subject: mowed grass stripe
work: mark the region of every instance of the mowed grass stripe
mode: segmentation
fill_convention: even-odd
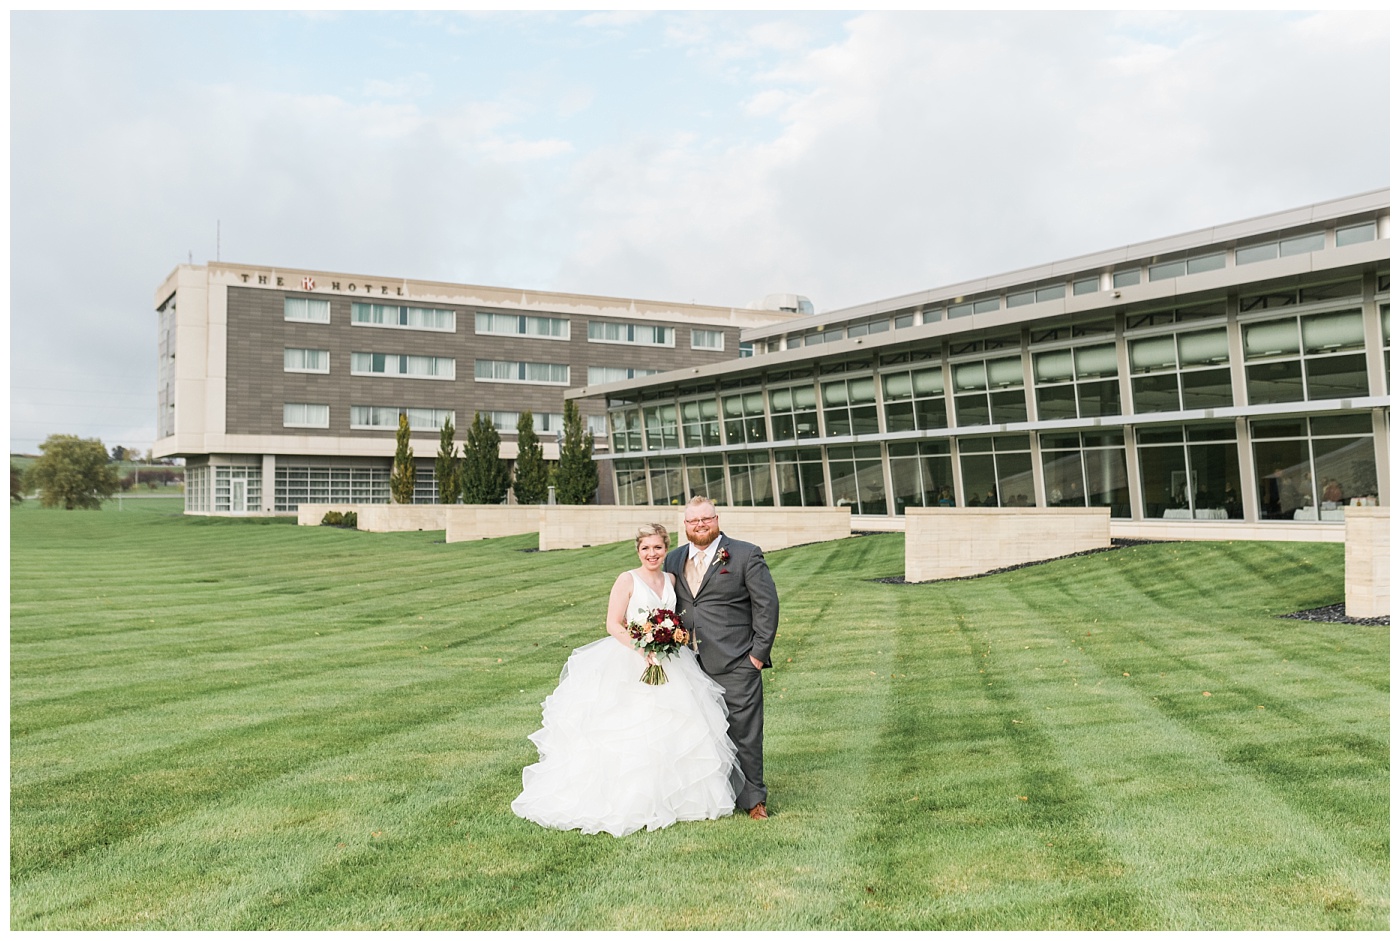
[[[22,508],[12,515],[12,582],[24,613],[12,606],[12,790],[29,802],[12,804],[12,928],[403,928],[1379,928],[1388,924],[1388,632],[1275,620],[1272,614],[1339,600],[1340,546],[1142,546],[964,582],[892,587],[867,580],[902,571],[902,537],[875,536],[769,554],[785,605],[768,691],[768,777],[776,816],[763,826],[738,817],[616,839],[542,830],[509,814],[543,699],[570,648],[598,636],[607,586],[634,558],[628,544],[564,553],[524,553],[532,538],[443,546],[439,534],[357,534],[270,524],[185,519],[172,512],[61,514]],[[69,601],[47,607],[27,567],[93,572]],[[641,897],[618,888],[679,866],[686,876]],[[99,631],[105,618],[130,630],[59,641],[52,632],[66,620]],[[95,666],[85,642],[110,651],[114,662]],[[64,821],[93,828],[76,840]],[[240,688],[238,673],[264,674]]]

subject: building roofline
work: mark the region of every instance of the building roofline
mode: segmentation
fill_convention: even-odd
[[[1190,249],[1257,237],[1273,232],[1355,214],[1369,213],[1390,208],[1390,189],[1386,187],[1350,196],[1240,220],[1068,258],[1061,260],[819,313],[806,319],[804,328],[839,323],[906,308],[941,302],[1067,276],[1079,272],[1103,271],[1132,260],[1179,253]],[[745,341],[763,339],[788,332],[789,326],[784,324],[748,328],[742,333]]]

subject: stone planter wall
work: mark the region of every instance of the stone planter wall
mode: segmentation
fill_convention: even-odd
[[[1046,560],[1111,545],[1108,508],[1017,508],[908,508],[905,515],[905,580],[915,582],[974,575],[1018,564]]]

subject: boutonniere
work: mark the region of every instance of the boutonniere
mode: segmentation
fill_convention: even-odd
[[[727,564],[730,559],[730,554],[727,548],[722,548],[717,552],[715,560],[712,564]]]

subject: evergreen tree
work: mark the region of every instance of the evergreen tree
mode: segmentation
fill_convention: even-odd
[[[507,464],[500,457],[500,436],[489,417],[483,418],[480,412],[475,412],[472,424],[467,433],[462,466],[462,500],[468,504],[498,504],[503,501],[509,488],[509,478]]]
[[[28,470],[27,485],[39,489],[41,506],[53,508],[61,506],[65,509],[100,509],[102,502],[115,494],[119,487],[119,477],[116,469],[109,461],[108,451],[99,439],[81,439],[72,435],[51,435],[40,447],[41,455]]]
[[[517,503],[523,505],[535,505],[544,503],[548,496],[549,476],[548,469],[543,458],[543,450],[535,433],[532,412],[528,411],[521,412],[517,426],[518,455],[516,461],[513,489]]]
[[[440,444],[435,463],[435,475],[438,491],[438,502],[442,504],[457,504],[461,494],[461,458],[455,442],[455,429],[450,415],[445,421],[441,431]]]
[[[412,504],[415,486],[415,472],[414,457],[410,442],[410,430],[406,415],[400,413],[396,441],[396,450],[390,478],[390,487],[392,502],[400,504]]]
[[[593,445],[592,437],[587,433],[582,416],[573,400],[566,400],[564,416],[564,438],[560,448],[560,457],[555,498],[562,504],[587,504],[594,500],[599,485],[597,467],[592,457]]]

